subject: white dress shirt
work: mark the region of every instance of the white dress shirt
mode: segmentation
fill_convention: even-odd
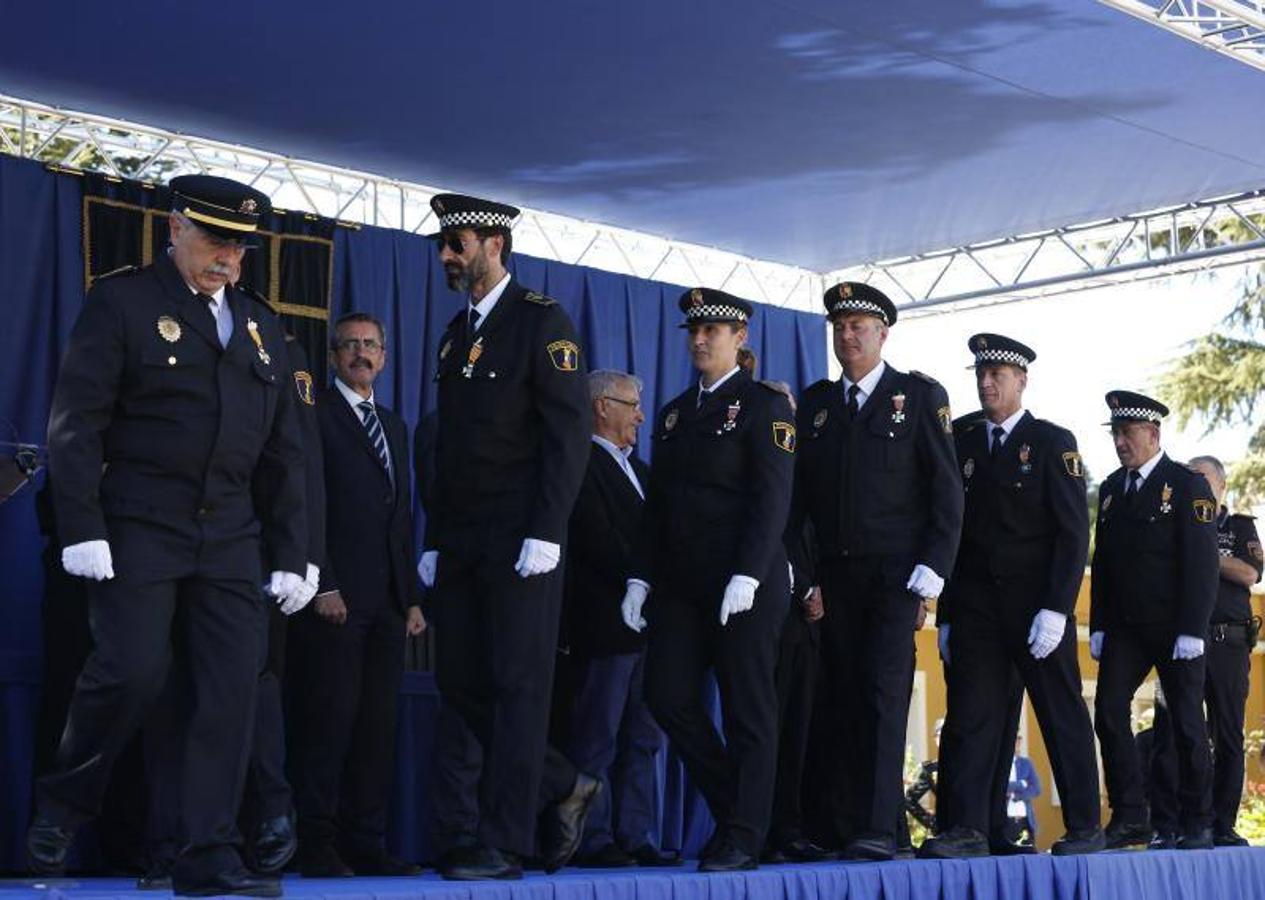
[[[630,462],[629,458],[634,450],[633,446],[620,448],[604,437],[595,434],[591,436],[593,442],[607,451],[624,472],[640,496],[644,499],[645,495],[643,488]]]
[[[698,383],[698,394],[696,400],[696,406],[700,406],[705,394],[709,394],[714,392],[720,388],[724,383],[741,369],[736,364],[733,368],[715,382],[709,387],[704,387],[701,376]]]
[[[1020,407],[1019,410],[1000,423],[995,423],[988,419],[988,450],[993,453],[993,443],[997,438],[994,430],[999,427],[1004,431],[1001,437],[1001,445],[1004,446],[1012,432],[1026,412],[1024,408]]]
[[[479,330],[504,292],[512,276],[508,273],[476,304],[468,302],[467,311],[467,319],[471,308],[480,314],[475,327],[475,332]]]
[[[1136,490],[1140,491],[1151,473],[1165,454],[1161,447],[1146,463],[1136,469],[1140,476],[1137,481]],[[1126,470],[1125,489],[1127,491],[1130,478],[1130,470]]]
[[[855,383],[859,389],[857,396],[857,407],[858,411],[863,407],[868,397],[872,394],[885,371],[886,365],[881,359],[878,364],[868,373]],[[854,383],[844,375],[841,379],[844,390],[844,397],[846,403],[848,392]]]
[[[363,397],[335,376],[334,385],[349,404],[363,427],[365,423],[365,415],[358,405],[367,401],[374,405],[376,414],[376,405],[372,391],[368,398]],[[390,451],[389,443],[386,439],[385,428],[381,421],[382,416],[378,415],[379,425],[383,431],[384,446],[386,450],[388,474],[393,475],[393,462]]]

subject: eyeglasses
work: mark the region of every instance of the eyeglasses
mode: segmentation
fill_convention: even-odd
[[[361,339],[353,338],[339,340],[335,342],[335,347],[340,350],[345,351],[358,351],[362,349],[370,353],[375,353],[381,351],[383,347],[382,343],[376,339],[372,338]]]
[[[442,233],[435,236],[438,252],[442,252],[445,246],[455,255],[461,255],[465,250],[467,245],[466,241],[456,234],[450,233]],[[477,235],[472,239],[479,242],[485,241],[486,237]]]
[[[602,399],[612,401],[631,408],[635,410],[641,410],[642,406],[640,400],[631,401],[607,395],[603,395]]]

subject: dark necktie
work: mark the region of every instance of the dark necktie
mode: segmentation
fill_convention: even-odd
[[[468,332],[472,341],[476,331],[477,325],[481,318],[481,315],[475,308],[471,307],[468,313]]]
[[[362,414],[362,422],[371,443],[374,447],[385,470],[390,475],[390,464],[385,436],[380,422],[377,416],[373,403],[369,401],[362,401],[357,405]]]
[[[1127,484],[1125,494],[1126,498],[1132,500],[1134,496],[1138,493],[1141,475],[1137,469],[1129,471],[1127,480]]]
[[[999,426],[995,426],[992,430],[992,444],[990,450],[990,458],[996,459],[1000,452],[1005,435],[1005,431],[1003,427]]]
[[[855,419],[859,411],[859,406],[858,397],[860,389],[858,384],[853,384],[847,390],[847,398],[846,407],[848,420],[851,421]]]

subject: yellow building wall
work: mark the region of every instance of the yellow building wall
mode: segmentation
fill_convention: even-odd
[[[934,624],[930,621],[916,636],[917,668],[914,703],[911,707],[911,731],[909,743],[917,759],[922,748],[934,756],[934,723],[946,713],[946,689],[938,651]],[[1042,793],[1034,802],[1038,823],[1037,846],[1045,849],[1064,833],[1060,809],[1055,803],[1054,780],[1043,738],[1030,704],[1025,700],[1021,733],[1027,732],[1023,751],[1033,762],[1042,782]],[[1091,658],[1088,645],[1089,579],[1087,571],[1078,598],[1076,610],[1081,678],[1086,684],[1085,698],[1092,718],[1093,710],[1093,687],[1097,677],[1097,662]],[[1265,658],[1263,641],[1253,652],[1245,726],[1246,731],[1265,727]],[[1135,711],[1151,707],[1155,677],[1153,672],[1135,696]],[[1265,781],[1265,770],[1259,758],[1249,754],[1247,765],[1247,782]],[[1252,600],[1254,614],[1262,615],[1265,596],[1254,594]],[[1106,801],[1106,789],[1102,787],[1103,821],[1104,827],[1110,814]],[[921,735],[916,733],[918,718],[923,718]]]

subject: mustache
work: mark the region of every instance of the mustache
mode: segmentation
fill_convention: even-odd
[[[368,359],[361,357],[356,357],[349,366],[352,368],[359,368],[361,367],[372,368],[372,364]]]

